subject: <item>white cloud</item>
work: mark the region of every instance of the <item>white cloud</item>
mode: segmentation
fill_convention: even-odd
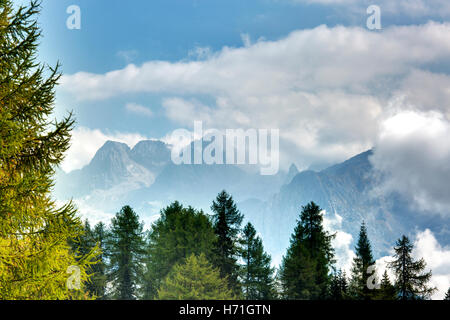
[[[431,23],[420,26],[391,27],[380,32],[371,32],[361,28],[336,27],[330,28],[323,26],[308,30],[295,31],[286,37],[275,41],[260,40],[241,48],[225,48],[215,53],[209,53],[202,61],[150,61],[140,66],[132,65],[103,74],[96,74],[81,72],[63,77],[63,89],[81,100],[102,100],[128,93],[151,93],[164,95],[163,104],[168,118],[184,126],[192,126],[194,120],[202,120],[209,128],[259,128],[280,129],[281,165],[286,166],[293,162],[303,169],[315,162],[338,162],[372,147],[378,136],[378,123],[383,120],[388,109],[388,101],[393,97],[402,95],[411,100],[420,94],[422,109],[437,108],[448,113],[450,98],[445,86],[436,85],[448,76],[425,71],[426,66],[446,61],[450,53],[450,24]],[[196,97],[205,96],[212,98],[208,104],[199,101]]]
[[[440,214],[447,217],[450,215],[450,189],[448,185],[450,178],[450,123],[441,113],[434,111],[427,112],[413,111],[400,111],[385,120],[381,125],[380,135],[371,161],[376,169],[386,178],[381,188],[382,192],[396,191],[405,195],[413,201],[412,205],[431,214]]]
[[[67,153],[66,157],[61,166],[61,167],[66,173],[74,170],[79,169],[88,164],[98,150],[106,141],[110,140],[125,143],[129,146],[132,147],[140,141],[148,139],[145,137],[136,133],[125,133],[121,132],[105,133],[97,129],[90,129],[83,127],[77,127],[72,133],[71,146]]]
[[[332,216],[331,216],[324,212],[324,219],[323,221],[324,229],[329,232],[336,235],[332,242],[333,247],[335,250],[336,268],[345,271],[347,275],[350,275],[353,259],[355,256],[355,254],[351,247],[353,240],[352,235],[343,231],[342,230],[342,223],[343,219],[340,215],[336,213]]]
[[[436,299],[443,299],[445,293],[450,287],[450,247],[442,247],[438,242],[430,230],[426,229],[425,231],[418,233],[415,244],[415,249],[414,254],[416,258],[424,258],[427,264],[427,268],[432,269],[433,276],[431,282],[432,285],[438,288],[438,291],[434,297]]]
[[[139,104],[133,103],[127,103],[126,106],[125,105],[127,111],[148,117],[152,117],[153,116],[153,112],[148,108]]]

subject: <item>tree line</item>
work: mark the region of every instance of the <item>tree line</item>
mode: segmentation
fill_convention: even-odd
[[[298,300],[414,300],[429,299],[436,289],[429,286],[431,271],[425,272],[426,264],[423,259],[415,260],[412,255],[413,245],[405,235],[400,238],[394,248],[395,254],[388,267],[396,278],[392,282],[386,269],[380,282],[376,276],[375,262],[365,222],[361,227],[350,274],[335,268],[336,261],[332,241],[335,236],[324,230],[322,210],[314,201],[302,207],[297,225],[292,233],[290,245],[278,269],[273,268],[270,255],[265,252],[262,241],[251,222],[242,227],[244,216],[237,208],[232,196],[223,190],[212,203],[210,216],[199,210],[175,202],[162,210],[160,218],[153,224],[150,230],[145,231],[137,213],[129,206],[123,207],[112,220],[109,229],[102,222],[92,228],[86,220],[84,227],[85,233],[71,244],[73,251],[82,256],[98,246],[102,253],[97,264],[92,265],[87,272],[89,278],[85,289],[91,297],[99,299],[155,299],[172,300],[237,299],[260,300],[283,299]]]

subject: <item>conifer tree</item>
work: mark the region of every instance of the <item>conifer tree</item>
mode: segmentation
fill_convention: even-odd
[[[368,238],[366,224],[363,222],[360,230],[358,242],[355,249],[355,253],[356,255],[353,261],[352,272],[351,278],[352,278],[351,284],[351,288],[352,296],[355,299],[368,300],[372,299],[375,291],[368,288],[367,282],[372,273],[368,273],[368,268],[375,265],[375,261],[372,253],[371,244]]]
[[[190,207],[184,208],[179,202],[174,202],[166,208],[161,211],[161,217],[153,225],[148,237],[148,246],[145,259],[146,268],[142,293],[144,299],[152,299],[157,296],[157,292],[162,282],[175,264],[182,262],[192,254],[197,255],[204,254],[207,259],[211,260],[213,246],[216,239],[211,221],[202,211],[197,211]]]
[[[239,280],[239,266],[237,262],[239,251],[239,245],[238,236],[240,232],[240,227],[244,216],[238,210],[231,195],[229,195],[226,191],[222,191],[213,202],[211,209],[214,213],[213,219],[214,223],[214,228],[217,239],[214,250],[215,255],[214,260],[214,265],[219,268],[222,279],[223,278],[227,277],[229,281],[229,286],[233,291],[235,295],[241,295],[241,290]]]
[[[130,206],[124,206],[116,215],[112,220],[111,229],[108,246],[110,252],[109,263],[110,272],[109,276],[113,286],[112,295],[112,299],[123,300],[135,300],[138,296],[138,287],[141,282],[143,274],[142,266],[143,264],[143,256],[145,252],[145,244],[143,230],[143,223],[139,222],[139,217]]]
[[[331,245],[331,241],[334,236],[325,231],[323,227],[323,219],[320,207],[312,202],[302,208],[300,219],[291,238],[291,243],[286,255],[283,259],[280,271],[280,277],[283,288],[283,294],[286,299],[326,299],[329,295],[329,287],[331,279],[329,272],[331,267],[334,263],[334,250]]]
[[[445,300],[449,301],[450,299],[450,287],[446,293],[444,300]]]
[[[387,270],[385,270],[380,284],[380,288],[377,292],[375,299],[380,300],[396,300],[397,298],[397,294],[396,290],[394,286],[391,282],[388,275]]]
[[[100,250],[100,254],[97,258],[97,263],[92,266],[90,281],[91,283],[90,288],[90,292],[99,300],[103,300],[107,298],[107,294],[106,290],[107,284],[107,263],[108,249],[107,247],[108,231],[104,223],[100,222],[94,228],[92,232],[94,241],[96,245]]]
[[[76,215],[76,210],[71,202],[59,207],[51,197],[51,191],[55,169],[62,161],[70,142],[70,134],[74,121],[70,115],[61,121],[48,119],[53,114],[55,98],[55,88],[60,78],[58,65],[54,68],[48,67],[37,62],[38,49],[41,33],[36,19],[40,9],[39,3],[33,0],[28,7],[17,7],[9,0],[0,0],[0,299],[74,299],[86,297],[81,287],[87,279],[86,269],[96,254],[95,250],[76,259],[70,248],[69,241],[79,236],[83,231],[82,223]],[[75,279],[68,271],[75,270]]]
[[[389,266],[393,271],[396,277],[395,285],[396,291],[397,289],[399,299],[404,300],[416,300],[429,299],[436,289],[427,285],[430,280],[432,275],[431,271],[425,273],[426,264],[423,258],[417,261],[414,260],[411,254],[413,249],[413,245],[410,241],[409,238],[403,235],[396,243],[394,250],[395,252],[394,257],[394,261],[390,262]]]
[[[274,270],[271,266],[271,259],[269,255],[264,252],[262,241],[260,237],[256,236],[256,231],[252,224],[248,222],[243,231],[244,238],[243,241],[242,256],[244,263],[242,270],[242,272],[244,295],[247,300],[267,300],[274,299],[276,296],[273,277]]]
[[[345,271],[340,270],[336,272],[333,274],[330,287],[330,296],[331,300],[343,300],[347,299],[347,295],[348,287],[347,278],[345,272]]]
[[[232,300],[234,297],[231,290],[228,287],[228,280],[220,277],[220,273],[218,269],[214,269],[212,265],[209,263],[204,254],[198,256],[192,255],[186,259],[185,263],[175,265],[173,269],[162,283],[161,287],[158,291],[158,300]]]

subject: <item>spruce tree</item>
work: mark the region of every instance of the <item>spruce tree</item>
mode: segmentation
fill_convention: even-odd
[[[385,270],[380,284],[380,288],[375,296],[375,299],[380,300],[396,300],[397,298],[397,294],[396,290],[394,286],[391,282],[388,275],[387,270]]]
[[[215,255],[214,260],[214,265],[219,268],[222,279],[223,278],[227,277],[229,281],[229,286],[236,295],[241,295],[241,290],[239,280],[239,266],[237,262],[239,254],[239,243],[238,238],[240,231],[240,227],[244,216],[238,210],[231,195],[229,195],[226,191],[222,191],[213,202],[211,209],[214,213],[213,217],[215,233],[217,237],[214,250]]]
[[[139,217],[130,206],[124,206],[116,215],[112,220],[111,229],[108,246],[110,252],[109,263],[110,272],[109,276],[113,286],[111,298],[119,300],[135,300],[138,296],[138,287],[141,283],[143,272],[142,268],[143,260],[143,256],[145,252],[145,244],[143,230],[143,224],[139,221]]]
[[[444,300],[449,301],[450,299],[450,287],[446,293],[445,298],[444,296]]]
[[[323,219],[320,207],[313,202],[303,207],[298,223],[291,238],[291,243],[286,255],[283,259],[280,271],[280,277],[283,288],[283,294],[286,299],[326,299],[329,295],[329,288],[331,280],[330,269],[334,262],[334,249],[332,248],[331,241],[334,236],[325,231],[323,227]]]
[[[353,261],[351,280],[351,289],[352,295],[354,299],[368,300],[372,299],[374,294],[374,290],[369,289],[367,282],[371,274],[368,273],[368,268],[375,265],[375,261],[372,253],[371,244],[368,238],[366,224],[363,222],[360,230],[358,242],[355,248],[355,253],[356,255]]]
[[[232,292],[228,287],[228,280],[220,277],[220,273],[218,269],[214,269],[212,265],[209,263],[204,254],[198,256],[192,255],[183,263],[175,265],[173,269],[162,283],[161,287],[158,291],[158,300],[230,300],[234,299]]]
[[[74,123],[71,114],[61,121],[49,119],[53,112],[55,99],[55,88],[60,78],[59,67],[48,67],[37,62],[38,49],[41,33],[36,19],[40,9],[38,2],[32,1],[28,7],[17,7],[9,0],[0,0],[0,299],[76,299],[85,297],[82,285],[87,279],[86,269],[96,254],[94,250],[76,259],[68,243],[83,232],[83,226],[72,203],[67,203],[60,208],[51,197],[51,191],[55,170],[62,161],[70,143],[70,133]]]
[[[336,272],[335,272],[333,276],[332,277],[330,287],[330,299],[333,300],[343,300],[347,299],[347,295],[348,287],[347,278],[345,272],[345,271],[340,270]]]
[[[207,259],[211,260],[214,243],[216,239],[211,221],[202,211],[198,211],[190,207],[184,208],[179,202],[174,202],[166,208],[161,211],[161,216],[153,225],[148,237],[148,245],[145,260],[146,268],[142,293],[144,299],[152,299],[157,296],[157,292],[162,282],[175,264],[182,262],[192,254],[197,255],[204,254]]]
[[[267,300],[274,299],[276,296],[273,277],[274,270],[271,266],[271,258],[264,250],[262,240],[256,236],[256,231],[252,224],[248,222],[243,231],[243,239],[242,258],[244,262],[242,272],[244,295],[247,300]]]
[[[108,249],[107,247],[108,231],[104,223],[100,222],[94,228],[92,232],[94,242],[95,242],[97,247],[100,249],[100,253],[97,259],[97,263],[92,266],[90,281],[91,283],[90,288],[90,292],[99,300],[103,300],[107,298],[107,294],[106,290],[107,284],[107,263]]]
[[[398,293],[399,300],[416,300],[429,299],[436,289],[427,285],[430,280],[432,275],[431,271],[425,273],[426,264],[423,258],[417,261],[414,260],[412,256],[413,245],[410,241],[409,238],[404,235],[397,241],[394,250],[395,252],[394,257],[394,261],[390,262],[389,266],[393,271],[396,277],[395,287]]]

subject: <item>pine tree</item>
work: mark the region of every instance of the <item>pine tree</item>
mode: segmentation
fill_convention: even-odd
[[[243,285],[245,298],[248,300],[267,300],[274,299],[276,296],[273,277],[274,270],[271,266],[271,258],[264,250],[262,240],[256,236],[256,231],[251,223],[248,223],[243,231],[244,238],[243,241],[242,256],[244,263],[242,271]]]
[[[174,202],[166,208],[161,211],[161,217],[154,224],[148,238],[148,247],[146,257],[146,269],[142,296],[146,299],[152,299],[156,297],[159,288],[162,282],[175,264],[182,262],[192,254],[197,255],[204,254],[211,261],[213,246],[216,239],[211,221],[202,211],[197,211],[190,207],[185,209],[179,202]]]
[[[326,299],[329,294],[329,287],[331,280],[329,273],[330,269],[334,262],[334,250],[331,245],[331,241],[334,236],[325,231],[323,227],[323,219],[320,208],[313,201],[302,208],[300,219],[291,238],[291,243],[286,255],[283,259],[280,271],[280,277],[282,284],[285,298],[290,299]]]
[[[229,286],[233,291],[235,295],[241,295],[241,290],[239,280],[239,266],[237,263],[239,252],[239,245],[238,236],[240,232],[240,227],[244,216],[239,212],[233,199],[226,191],[222,191],[213,202],[211,209],[214,213],[213,217],[215,233],[217,237],[214,250],[215,254],[214,265],[219,268],[222,279],[223,278],[227,277],[229,281]]]
[[[97,246],[100,250],[100,253],[97,259],[98,262],[92,266],[92,275],[90,279],[91,284],[90,287],[90,291],[98,300],[102,300],[106,299],[107,295],[106,289],[107,285],[107,262],[108,250],[107,246],[108,232],[104,223],[101,222],[95,225],[93,232],[92,230],[93,239]]]
[[[59,208],[51,197],[52,179],[56,168],[62,161],[70,143],[70,133],[74,122],[71,115],[61,121],[49,121],[54,109],[55,89],[60,77],[58,65],[53,68],[37,63],[37,51],[41,33],[36,18],[40,10],[39,4],[35,0],[27,7],[17,7],[9,0],[0,0],[0,299],[74,299],[86,297],[82,289],[75,290],[87,280],[86,267],[91,264],[96,252],[95,250],[75,260],[69,244],[70,240],[78,237],[83,231],[82,223],[76,215],[76,210],[71,202]],[[67,274],[71,270],[76,270],[75,275]]]
[[[332,278],[330,286],[330,299],[333,300],[343,300],[347,299],[348,289],[347,277],[346,276],[345,271],[340,270],[336,272],[335,272]]]
[[[232,292],[228,287],[228,280],[220,277],[220,273],[218,269],[214,269],[212,265],[208,261],[203,253],[199,256],[192,255],[187,258],[185,263],[175,265],[173,269],[169,274],[158,291],[158,300],[231,300],[234,298]]]
[[[449,301],[450,299],[450,287],[446,293],[444,300]]]
[[[396,290],[394,286],[391,282],[388,275],[387,270],[385,270],[381,281],[380,288],[375,296],[375,299],[380,300],[396,300],[397,298],[397,294]]]
[[[130,206],[124,206],[116,215],[112,220],[110,236],[108,243],[108,247],[110,252],[110,257],[109,266],[110,272],[109,276],[113,286],[112,294],[112,298],[120,300],[133,300],[137,298],[138,286],[141,282],[142,276],[142,272],[143,256],[145,252],[145,244],[143,232],[143,223],[139,223],[139,217]]]
[[[360,230],[358,242],[355,249],[355,253],[356,255],[353,261],[351,281],[351,290],[353,299],[369,300],[373,298],[374,292],[373,290],[369,289],[367,283],[369,278],[373,272],[368,273],[368,268],[375,265],[375,261],[372,253],[371,244],[368,238],[366,224],[363,222]]]
[[[429,299],[436,289],[427,286],[427,284],[431,278],[432,274],[431,271],[424,273],[426,266],[426,264],[423,258],[417,261],[414,260],[411,255],[413,247],[408,237],[402,235],[402,238],[398,240],[394,249],[395,253],[394,256],[395,260],[389,263],[389,266],[393,271],[396,277],[395,287],[398,293],[399,299],[404,300],[408,300]]]

